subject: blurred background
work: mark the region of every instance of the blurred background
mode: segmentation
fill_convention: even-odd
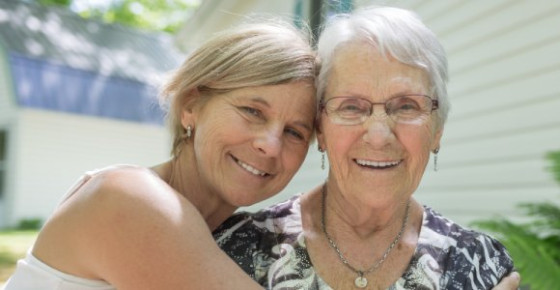
[[[452,108],[444,133],[436,173],[431,162],[415,197],[461,224],[499,216],[521,223],[531,218],[516,206],[523,202],[560,204],[560,187],[554,177],[554,157],[560,146],[560,1],[496,0],[457,0],[437,1],[423,0],[379,1],[339,0],[40,0],[33,1],[0,0],[0,228],[36,228],[49,216],[65,192],[80,175],[89,170],[117,163],[126,163],[150,166],[169,158],[170,140],[157,99],[158,87],[169,71],[177,67],[189,52],[212,34],[256,15],[271,14],[287,18],[299,26],[308,26],[317,34],[322,24],[332,13],[347,12],[365,5],[374,4],[402,7],[415,11],[439,37],[448,54],[450,70],[449,94]],[[320,169],[320,155],[313,143],[303,167],[286,189],[278,196],[246,209],[252,211],[311,188],[324,180],[327,172]]]

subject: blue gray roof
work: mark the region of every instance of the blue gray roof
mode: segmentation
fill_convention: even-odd
[[[84,19],[63,8],[42,6],[35,4],[12,0],[0,0],[0,43],[9,61],[18,105],[65,111],[83,114],[103,116],[142,122],[161,123],[161,112],[156,115],[144,111],[154,109],[158,83],[165,74],[179,65],[183,56],[175,49],[171,36],[161,33],[150,33],[110,24]],[[145,106],[153,107],[146,110]]]

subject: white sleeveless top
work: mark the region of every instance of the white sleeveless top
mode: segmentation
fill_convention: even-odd
[[[93,290],[114,290],[117,289],[104,281],[87,279],[71,275],[60,271],[44,263],[32,255],[31,250],[29,250],[25,258],[18,261],[16,269],[5,285],[4,290]],[[91,179],[94,175],[107,170],[125,167],[138,167],[133,165],[115,165],[87,172],[70,188],[59,205],[63,203],[70,197],[83,185]]]

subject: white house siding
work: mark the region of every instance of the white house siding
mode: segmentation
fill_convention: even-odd
[[[14,136],[17,148],[13,163],[17,178],[13,185],[13,201],[8,225],[13,225],[22,219],[38,217],[44,219],[50,215],[62,196],[78,177],[86,171],[113,164],[122,163],[152,166],[169,158],[170,141],[166,128],[136,123],[39,110],[21,108],[18,113],[17,136]]]
[[[475,1],[450,0],[444,1],[375,1],[373,3],[398,6],[415,10],[442,41],[448,54],[451,79],[449,89],[452,110],[445,128],[444,136],[438,160],[439,172],[433,172],[431,163],[416,197],[458,222],[467,223],[474,219],[487,218],[497,214],[517,218],[519,213],[514,206],[520,202],[537,202],[549,200],[560,204],[560,188],[546,168],[550,165],[544,156],[547,152],[560,149],[560,2],[556,1],[531,1],[515,0]],[[373,2],[357,1],[359,6]]]
[[[13,94],[11,82],[11,77],[9,71],[9,66],[7,58],[5,51],[0,42],[0,127],[7,122],[7,120],[11,119],[14,113]]]
[[[1,43],[0,45],[0,131],[4,131],[9,134],[12,130],[15,111],[15,106],[13,103],[13,93],[11,83],[11,78],[10,76],[6,53]],[[6,215],[7,193],[9,190],[9,183],[10,177],[7,171],[9,161],[8,158],[10,156],[6,151],[5,156],[5,160],[0,160],[0,169],[4,174],[2,178],[3,188],[0,188],[0,192],[2,192],[2,196],[0,196],[0,229],[3,225],[2,221]],[[10,140],[8,138],[5,150],[9,150],[9,144]]]

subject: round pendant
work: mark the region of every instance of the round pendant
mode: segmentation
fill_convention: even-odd
[[[360,276],[356,278],[354,282],[356,287],[360,288],[364,288],[366,287],[368,282],[366,278],[362,276]]]

